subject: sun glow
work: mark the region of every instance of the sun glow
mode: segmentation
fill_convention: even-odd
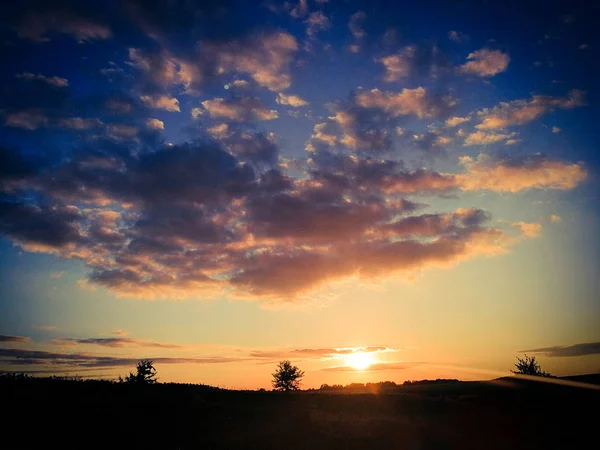
[[[345,358],[346,365],[350,366],[357,370],[362,370],[367,369],[370,365],[374,363],[374,359],[372,354],[363,352],[357,352],[346,355]]]

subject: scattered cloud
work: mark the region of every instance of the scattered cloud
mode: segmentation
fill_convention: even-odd
[[[567,97],[555,97],[543,95],[535,95],[527,100],[516,100],[509,102],[502,102],[497,106],[491,109],[487,108],[478,112],[478,117],[483,121],[475,127],[480,130],[502,129],[510,126],[523,125],[537,119],[543,115],[551,112],[556,109],[570,109],[586,105],[584,91],[574,89],[570,91]]]
[[[504,141],[508,144],[512,139],[514,142],[514,137],[517,136],[517,133],[501,133],[477,131],[466,136],[464,144],[465,146],[480,145],[488,145]]]
[[[515,227],[520,229],[523,236],[529,238],[536,238],[541,236],[542,226],[540,223],[527,223],[522,221],[511,224]]]
[[[103,122],[96,118],[69,117],[71,118],[58,119],[57,126],[61,128],[66,128],[76,130],[84,130],[96,128],[103,126]]]
[[[19,128],[27,130],[34,130],[48,126],[49,121],[48,117],[42,112],[38,110],[29,110],[27,111],[20,111],[6,114],[5,117],[4,125],[8,127]]]
[[[60,88],[69,86],[69,81],[65,78],[59,77],[57,76],[47,77],[41,74],[36,74],[29,72],[24,72],[15,76],[18,78],[29,80],[35,80],[43,82],[52,86]]]
[[[365,12],[360,11],[351,15],[349,21],[348,26],[354,38],[358,40],[364,38],[367,34],[363,28],[363,24],[367,16]]]
[[[452,30],[448,33],[448,39],[449,39],[454,42],[459,43],[465,42],[470,40],[469,36],[466,34],[458,31]]]
[[[562,222],[562,218],[558,215],[554,214],[550,216],[551,223],[552,222],[554,223],[558,223]]]
[[[320,11],[316,11],[309,14],[308,18],[304,21],[307,25],[307,33],[309,37],[314,37],[319,31],[328,29],[332,26],[328,18]]]
[[[547,159],[541,156],[534,156],[502,161],[496,161],[481,155],[475,160],[469,157],[461,157],[461,162],[468,171],[458,176],[457,182],[462,190],[490,190],[500,192],[516,192],[533,188],[544,189],[554,189],[565,190],[572,189],[586,178],[587,174],[584,168],[579,164],[567,164],[559,161]]]
[[[151,51],[134,48],[129,49],[130,64],[143,72],[148,80],[156,86],[167,87],[174,85],[181,85],[190,93],[195,93],[209,80],[234,72],[248,74],[259,86],[263,86],[273,91],[281,91],[289,87],[291,83],[289,69],[294,52],[299,48],[296,40],[291,34],[283,32],[275,32],[268,34],[253,34],[240,39],[234,39],[223,42],[202,41],[197,53],[191,57],[177,56],[166,50]]]
[[[92,368],[112,367],[135,366],[139,360],[138,358],[119,356],[114,356],[94,355],[86,353],[64,353],[33,350],[17,349],[0,349],[0,356],[5,364],[25,366],[45,365],[58,366],[63,368],[67,366]],[[183,364],[187,363],[206,364],[218,364],[236,362],[247,360],[248,358],[211,356],[196,358],[174,357],[149,357],[156,364]]]
[[[347,365],[329,367],[321,369],[322,371],[333,372],[364,372],[393,371],[404,370],[412,368],[423,364],[419,362],[416,362],[390,361],[392,362],[383,362],[375,363],[370,365],[366,368],[362,369],[357,369],[354,367]]]
[[[592,342],[590,343],[583,343],[566,346],[555,346],[531,349],[519,351],[522,353],[527,353],[542,354],[551,357],[576,357],[600,354],[600,342]]]
[[[146,120],[146,127],[153,130],[164,130],[164,122],[160,120],[154,118],[150,118]]]
[[[283,93],[279,93],[276,99],[276,101],[278,104],[291,106],[296,108],[308,105],[309,103],[298,96],[294,95],[287,95]]]
[[[427,118],[436,116],[441,113],[441,104],[433,97],[428,94],[425,88],[420,87],[413,89],[404,88],[398,93],[374,89],[358,93],[356,97],[356,103],[360,106],[366,108],[375,108],[380,109],[394,117],[406,115],[414,115],[420,118]],[[442,103],[451,104],[451,99],[442,99]]]
[[[172,97],[168,95],[141,95],[140,99],[146,107],[154,109],[162,109],[171,112],[180,112],[179,101],[177,98]]]
[[[471,53],[467,57],[467,62],[460,67],[461,72],[477,75],[483,77],[488,77],[493,76],[506,70],[510,61],[510,57],[507,54],[497,50],[492,50],[484,48]]]
[[[412,46],[407,46],[401,50],[398,54],[385,57],[376,61],[380,62],[384,65],[385,69],[384,81],[389,82],[394,82],[411,75],[413,69],[414,61],[416,54],[416,47]]]
[[[121,347],[145,347],[154,348],[177,349],[183,348],[183,346],[179,345],[164,343],[154,342],[147,340],[130,338],[122,336],[117,337],[93,338],[65,338],[67,337],[56,338],[52,340],[55,344],[64,345],[95,345],[114,348]]]
[[[5,343],[27,343],[31,341],[31,338],[22,336],[1,335],[0,336],[0,342]]]
[[[45,11],[46,7],[33,9],[23,16],[21,20],[15,26],[19,37],[28,39],[32,41],[40,43],[50,41],[50,33],[57,33],[69,35],[80,43],[93,40],[102,40],[111,38],[113,34],[111,29],[105,24],[92,18],[83,16],[77,13],[65,9],[49,11]]]
[[[461,124],[469,121],[471,119],[468,117],[459,117],[455,116],[450,118],[446,120],[446,125],[449,127],[455,127]]]
[[[124,124],[120,123],[111,123],[107,125],[107,134],[114,139],[119,140],[127,140],[134,139],[138,133],[138,129],[134,126]]]
[[[240,98],[229,98],[231,99],[218,98],[203,101],[201,104],[208,112],[212,118],[228,119],[228,120],[241,122],[254,121],[266,121],[278,118],[277,111],[269,109],[256,97],[242,97]]]

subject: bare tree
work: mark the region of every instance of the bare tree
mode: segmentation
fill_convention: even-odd
[[[542,370],[540,365],[537,362],[535,356],[530,357],[525,354],[525,358],[521,358],[517,357],[517,361],[515,364],[516,370],[511,370],[515,374],[526,375],[547,377],[551,376],[549,373]]]
[[[298,390],[302,379],[304,375],[304,371],[300,370],[297,366],[293,366],[289,360],[284,360],[279,363],[276,371],[271,375],[273,376],[272,385],[275,390],[284,391]]]
[[[124,379],[119,376],[119,382],[123,383],[136,384],[152,384],[157,381],[155,378],[157,372],[153,365],[153,360],[142,360],[137,363],[136,368],[138,372],[134,375],[132,372]]]

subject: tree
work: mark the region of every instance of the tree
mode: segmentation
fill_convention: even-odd
[[[540,365],[537,362],[535,356],[530,357],[525,354],[525,358],[521,358],[517,357],[517,361],[515,364],[516,370],[511,370],[515,374],[526,375],[548,377],[552,376],[549,373],[542,370]]]
[[[138,372],[134,375],[132,372],[124,379],[119,376],[119,382],[123,383],[136,384],[152,384],[157,381],[155,378],[157,372],[153,365],[153,360],[142,360],[137,363],[136,368]]]
[[[271,375],[273,376],[272,385],[275,390],[284,391],[298,390],[302,379],[304,375],[304,371],[300,370],[297,366],[293,366],[289,360],[284,360],[279,363],[276,371]]]

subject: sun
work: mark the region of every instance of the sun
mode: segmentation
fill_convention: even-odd
[[[368,368],[374,361],[373,357],[370,353],[360,352],[355,352],[345,356],[345,361],[347,366],[351,366],[353,368],[357,370],[363,370]]]

